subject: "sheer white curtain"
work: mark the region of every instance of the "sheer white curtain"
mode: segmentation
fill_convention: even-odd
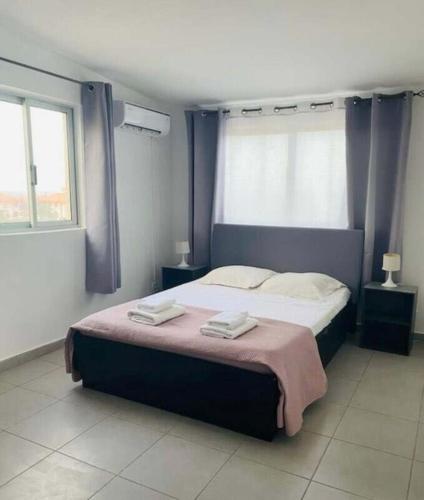
[[[214,219],[217,223],[308,227],[347,228],[346,165],[345,142],[345,110],[337,109],[332,111],[303,113],[288,115],[226,117],[220,114]]]

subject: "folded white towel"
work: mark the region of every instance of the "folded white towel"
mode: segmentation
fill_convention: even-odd
[[[156,326],[169,320],[180,316],[185,313],[185,308],[179,305],[173,305],[173,306],[161,312],[157,313],[152,313],[138,309],[132,309],[128,311],[128,318],[133,321],[147,325]]]
[[[257,326],[258,322],[256,318],[248,317],[244,323],[238,327],[232,330],[214,327],[207,323],[201,326],[200,330],[202,335],[211,336],[211,337],[227,339],[235,339],[240,336]]]
[[[165,310],[171,308],[175,303],[175,299],[166,299],[158,297],[153,296],[142,299],[137,305],[137,308],[141,310],[153,313],[158,313]]]
[[[224,311],[210,318],[207,322],[210,325],[214,327],[224,328],[230,330],[234,330],[245,322],[248,317],[248,312],[244,311],[243,312],[235,311]]]

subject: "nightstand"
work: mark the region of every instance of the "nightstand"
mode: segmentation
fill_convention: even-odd
[[[400,285],[395,288],[387,288],[376,282],[371,282],[363,287],[363,301],[362,330],[360,340],[360,346],[372,349],[407,355],[409,355],[412,346],[418,288],[413,286],[406,286]]]
[[[208,266],[191,266],[183,268],[176,266],[166,266],[162,268],[162,286],[164,290],[198,279],[205,275],[209,270]]]

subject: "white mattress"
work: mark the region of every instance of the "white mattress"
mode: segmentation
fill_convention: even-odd
[[[196,281],[157,293],[158,296],[175,299],[180,304],[211,309],[219,311],[228,310],[247,310],[251,316],[267,318],[289,322],[308,327],[316,335],[326,327],[348,302],[351,292],[346,288],[341,288],[321,301],[297,299],[279,295],[262,293],[254,290],[246,290],[216,285],[205,285]]]

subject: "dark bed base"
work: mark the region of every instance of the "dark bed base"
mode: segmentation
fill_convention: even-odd
[[[278,382],[275,375],[258,373],[243,369],[190,357],[87,336],[77,332],[74,337],[74,352],[73,363],[81,374],[84,387],[90,388],[150,405],[227,428],[262,439],[270,441],[278,430],[276,423],[276,410],[279,398]],[[331,324],[316,336],[322,363],[326,366],[345,339],[354,318],[352,305],[348,305],[335,317]]]

